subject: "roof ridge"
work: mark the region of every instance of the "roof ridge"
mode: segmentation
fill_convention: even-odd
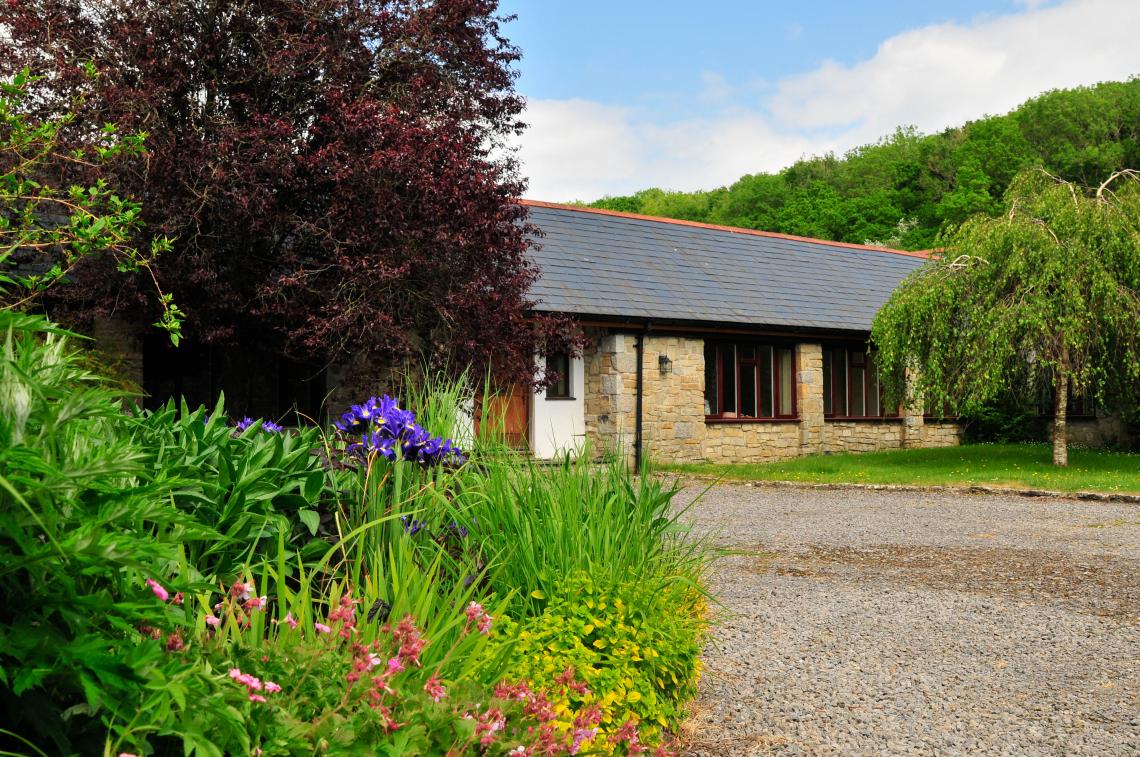
[[[523,206],[564,210],[640,220],[748,235],[805,242],[843,248],[886,253],[926,259],[930,258],[931,251],[909,251],[877,246],[843,242],[730,226],[611,210],[521,198],[517,201]]]

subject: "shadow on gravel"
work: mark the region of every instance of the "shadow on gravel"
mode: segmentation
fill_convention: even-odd
[[[1136,562],[1108,556],[1075,556],[1062,552],[988,547],[939,547],[884,545],[858,548],[813,545],[797,553],[762,552],[749,566],[753,572],[799,577],[856,581],[886,580],[941,590],[974,593],[1026,601],[1061,601],[1079,611],[1140,624],[1140,577],[1136,576]]]

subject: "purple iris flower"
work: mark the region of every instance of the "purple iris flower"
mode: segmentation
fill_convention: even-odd
[[[372,397],[364,403],[352,406],[335,424],[336,428],[346,435],[358,436],[362,442],[349,446],[349,452],[360,457],[366,457],[374,452],[390,460],[395,459],[398,450],[401,459],[418,461],[426,465],[435,465],[447,462],[461,463],[466,459],[450,440],[432,436],[416,422],[415,413],[400,408],[395,400],[386,394],[379,398]]]
[[[279,433],[284,431],[284,428],[282,426],[271,421],[264,421],[262,424],[262,430],[267,432],[274,433]]]
[[[251,418],[247,416],[237,422],[236,427],[237,432],[241,433],[244,432],[256,422]]]
[[[421,530],[427,524],[423,521],[412,518],[407,515],[403,515],[400,519],[403,524],[406,535],[413,536]]]

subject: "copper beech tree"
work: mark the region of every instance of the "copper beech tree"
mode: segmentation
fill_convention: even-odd
[[[81,183],[104,178],[141,203],[145,233],[174,240],[153,268],[163,291],[173,292],[186,314],[183,333],[200,343],[228,344],[253,340],[307,359],[328,359],[347,352],[392,359],[414,354],[444,357],[453,366],[493,367],[515,378],[533,379],[533,355],[574,345],[565,321],[532,315],[527,292],[537,273],[525,257],[530,229],[516,200],[525,187],[506,141],[521,130],[522,99],[513,90],[518,50],[504,36],[496,0],[8,0],[0,8],[0,67],[6,74],[27,68],[40,77],[32,106],[41,116],[74,108],[75,133],[97,136],[104,123],[128,133],[147,132],[146,159],[117,166],[113,176],[86,175],[84,163],[69,164],[66,180]],[[151,315],[157,306],[146,286],[126,287],[109,259],[77,265],[72,286],[55,289],[52,313],[73,322],[116,310]],[[82,135],[68,148],[84,149]]]
[[[1128,414],[1140,404],[1140,173],[1118,171],[1098,187],[1083,188],[1035,169],[1017,176],[1006,195],[1009,211],[999,217],[975,216],[945,235],[939,255],[904,281],[875,318],[872,335],[889,394],[900,398],[910,377],[915,396],[921,396],[928,407],[967,411],[1008,392],[1053,399],[1053,463],[1062,466],[1068,463],[1066,413],[1073,394],[1096,399],[1100,405]]]

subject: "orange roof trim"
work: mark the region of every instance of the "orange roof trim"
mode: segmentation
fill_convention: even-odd
[[[640,220],[764,237],[806,242],[844,248],[889,253],[929,260],[931,251],[908,251],[876,246],[833,241],[779,233],[654,216],[527,199],[520,199],[519,203],[525,206],[557,209]]]

